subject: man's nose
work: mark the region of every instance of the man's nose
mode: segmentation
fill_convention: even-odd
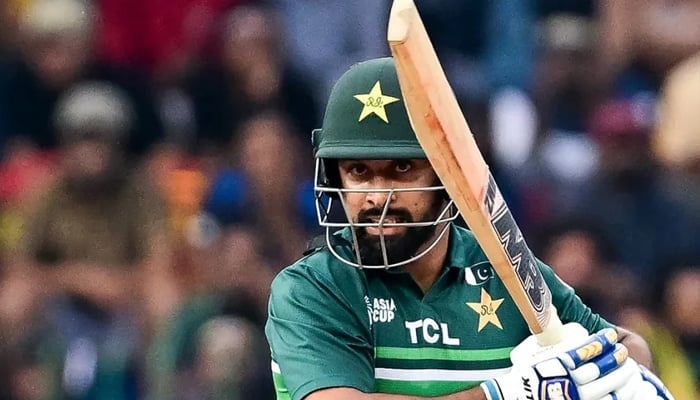
[[[366,202],[375,207],[382,207],[386,206],[388,202],[394,201],[396,198],[396,194],[394,190],[388,189],[386,188],[374,190],[367,192],[366,197]]]

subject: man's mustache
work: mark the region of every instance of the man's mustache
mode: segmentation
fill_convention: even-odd
[[[409,211],[403,208],[397,208],[395,209],[388,209],[384,219],[391,219],[395,221],[405,223],[414,221]],[[381,208],[373,208],[371,209],[363,210],[358,213],[358,223],[371,223],[375,220],[380,219],[384,210]]]

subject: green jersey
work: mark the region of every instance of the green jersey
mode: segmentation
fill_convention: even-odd
[[[408,273],[399,268],[384,270],[366,270],[349,267],[324,248],[301,259],[281,272],[273,281],[266,332],[272,355],[272,370],[278,398],[298,400],[317,390],[332,387],[352,387],[364,392],[390,393],[430,397],[444,395],[467,389],[510,370],[509,352],[530,334],[528,327],[470,231],[454,225],[450,229],[449,251],[442,273],[427,293],[423,293]],[[577,321],[591,332],[612,326],[584,305],[571,288],[560,280],[547,265],[538,264],[552,292],[553,302],[563,323]]]

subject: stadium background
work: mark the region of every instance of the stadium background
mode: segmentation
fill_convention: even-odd
[[[3,0],[0,4],[0,399],[272,399],[268,351],[262,334],[269,284],[274,274],[301,254],[308,239],[316,234],[310,131],[321,123],[325,98],[334,80],[352,63],[388,54],[385,36],[389,0]],[[700,384],[700,54],[700,2],[660,0],[416,0],[431,37],[473,130],[530,245],[592,306],[610,320],[638,331],[649,341],[661,376],[679,400],[697,399]]]

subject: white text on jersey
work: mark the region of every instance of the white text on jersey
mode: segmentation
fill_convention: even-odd
[[[443,345],[452,345],[456,346],[460,344],[459,338],[454,338],[450,337],[447,323],[439,323],[430,318],[426,318],[426,319],[414,321],[406,321],[405,326],[409,331],[411,343],[415,344],[419,343],[418,332],[422,332],[422,339],[425,343],[432,344],[436,343],[441,340]]]

